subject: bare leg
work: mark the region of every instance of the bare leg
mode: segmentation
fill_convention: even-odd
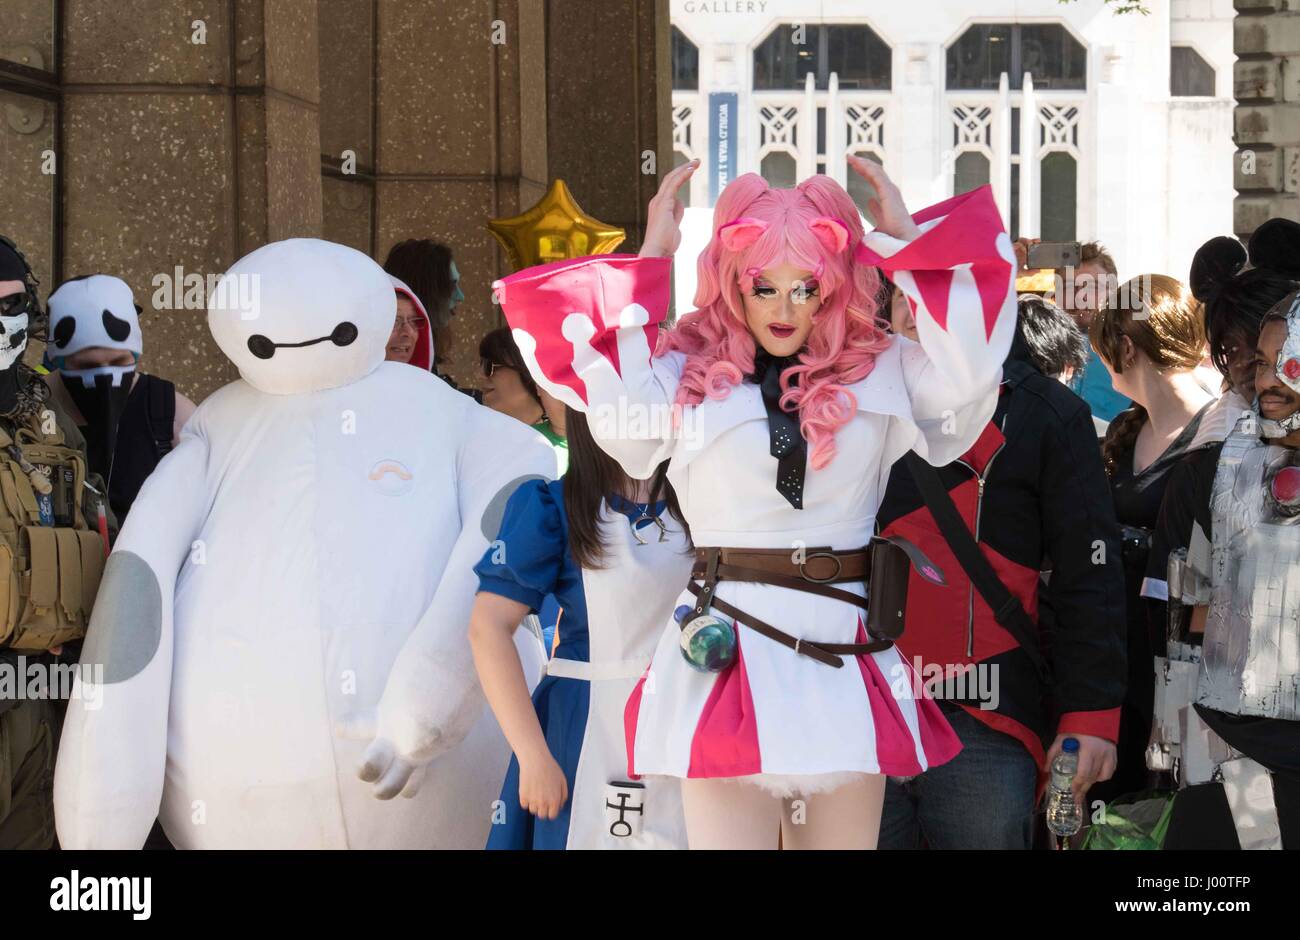
[[[682,784],[682,797],[689,849],[777,849],[780,831],[781,800],[756,786],[732,780],[714,779],[683,779]]]
[[[782,839],[784,848],[792,850],[831,849],[875,849],[877,845],[886,779],[885,775],[864,775],[859,779],[830,791],[786,800],[782,821]]]

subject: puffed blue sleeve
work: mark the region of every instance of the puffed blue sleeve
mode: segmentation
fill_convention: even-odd
[[[550,485],[544,480],[533,480],[522,484],[508,500],[498,534],[474,569],[479,578],[479,591],[498,595],[526,604],[534,614],[539,611],[545,597],[556,589],[564,559],[567,540],[559,507]]]

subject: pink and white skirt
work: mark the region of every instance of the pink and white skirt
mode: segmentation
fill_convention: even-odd
[[[797,653],[737,623],[738,661],[723,673],[700,673],[689,666],[680,653],[678,623],[668,623],[651,662],[630,696],[624,711],[630,774],[699,778],[740,778],[783,796],[834,789],[857,774],[914,775],[954,758],[961,745],[935,702],[923,694],[919,678],[894,647],[878,653],[847,657],[837,669]],[[827,643],[868,642],[858,608],[833,599],[765,584],[720,581],[717,596],[798,638]],[[695,598],[684,590],[676,603],[692,605]]]

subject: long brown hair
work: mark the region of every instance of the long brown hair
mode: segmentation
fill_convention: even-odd
[[[1123,337],[1127,336],[1159,369],[1192,369],[1204,359],[1206,343],[1203,308],[1186,285],[1167,275],[1141,275],[1120,286],[1113,303],[1107,303],[1092,320],[1089,331],[1091,345],[1117,375],[1123,372]],[[1148,419],[1148,413],[1142,405],[1135,403],[1109,424],[1103,446],[1103,459],[1108,473],[1114,475],[1121,459],[1132,450],[1139,432]]]
[[[616,461],[604,453],[591,435],[585,414],[566,407],[565,432],[568,444],[569,466],[563,480],[563,490],[568,526],[570,553],[579,568],[596,569],[604,567],[606,548],[600,529],[603,502],[607,494],[634,494],[638,482],[627,475]],[[659,465],[650,479],[649,503],[666,500],[668,511],[681,525],[689,540],[689,529],[683,517],[675,494],[667,479],[667,460]]]

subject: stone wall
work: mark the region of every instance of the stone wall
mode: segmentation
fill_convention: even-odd
[[[68,0],[62,25],[64,277],[101,271],[126,278],[144,309],[145,369],[174,379],[185,392],[199,398],[236,376],[209,336],[204,311],[186,300],[185,277],[217,275],[239,257],[270,240],[321,234],[316,5],[305,0],[196,0],[183,6],[156,0],[116,0],[112,4]]]
[[[54,23],[52,0],[4,0],[8,16],[0,52],[22,43],[50,64],[61,59],[61,99],[42,103],[21,99],[38,131],[0,134],[6,202],[0,204],[0,230],[20,235],[47,289],[72,275],[100,271],[125,277],[144,309],[145,369],[170,378],[197,400],[236,376],[209,337],[204,310],[170,288],[178,273],[207,279],[266,241],[296,236],[323,236],[364,250],[381,261],[392,243],[412,236],[440,239],[454,248],[466,299],[454,321],[449,370],[460,381],[472,381],[479,336],[499,323],[489,284],[506,271],[504,258],[485,226],[489,218],[516,214],[537,201],[551,177],[562,176],[588,213],[629,229],[633,249],[656,176],[640,173],[645,151],[657,152],[660,166],[670,166],[668,0],[186,0],[62,0],[63,22]],[[40,173],[40,154],[54,148],[61,154],[57,176]],[[0,106],[18,101],[0,90]]]
[[[1235,0],[1234,49],[1238,57],[1235,69],[1235,93],[1238,103],[1235,118],[1237,153],[1233,182],[1239,194],[1235,204],[1234,227],[1237,236],[1245,238],[1261,223],[1274,215],[1300,219],[1300,203],[1296,202],[1300,186],[1300,3],[1295,0]]]
[[[646,149],[670,158],[668,18],[667,0],[480,0],[454,4],[431,0],[372,3],[367,0],[344,0],[321,5],[322,156],[326,166],[324,219],[327,236],[384,258],[394,243],[409,238],[433,238],[452,247],[466,298],[454,317],[446,370],[463,384],[475,381],[478,338],[501,322],[491,299],[491,281],[508,272],[504,257],[485,225],[488,219],[516,215],[539,200],[551,178],[563,177],[586,212],[629,230],[628,248],[634,246],[657,178],[640,174],[641,156]],[[356,160],[355,173],[335,172],[349,150]]]

